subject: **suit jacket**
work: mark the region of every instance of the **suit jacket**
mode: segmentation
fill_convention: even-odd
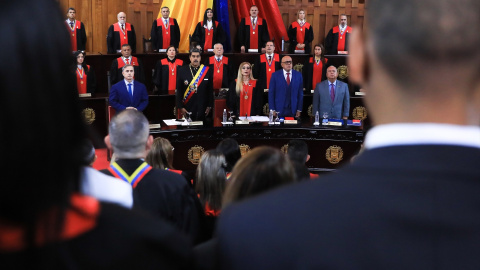
[[[135,107],[139,111],[143,111],[147,107],[148,103],[148,93],[144,84],[140,83],[135,80],[133,82],[133,96],[131,98],[124,80],[122,80],[111,87],[109,97],[109,105],[113,107],[117,112],[123,111],[127,107]]]
[[[270,82],[269,90],[268,95],[269,109],[274,110],[278,112],[282,112],[284,108],[285,101],[288,97],[291,102],[291,106],[292,114],[295,115],[297,111],[301,111],[303,104],[303,78],[301,73],[292,69],[291,72],[291,81],[290,85],[291,89],[291,96],[289,97],[286,96],[286,91],[287,85],[286,80],[283,74],[283,69],[273,72]]]
[[[472,147],[437,145],[412,145],[408,146],[393,146],[367,150],[358,156],[355,161],[336,173],[324,176],[319,179],[289,186],[227,208],[222,213],[219,219],[217,231],[222,269],[442,269],[480,269],[480,261],[477,256],[480,252],[480,167],[480,149]]]
[[[338,119],[342,119],[342,117],[349,117],[350,99],[349,92],[347,84],[337,80],[335,91],[335,95],[334,102],[332,103],[329,91],[329,81],[325,80],[317,84],[314,91],[313,102],[313,114],[318,111],[321,118],[324,111],[329,113],[329,118]]]

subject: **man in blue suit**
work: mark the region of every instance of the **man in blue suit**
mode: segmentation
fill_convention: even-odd
[[[109,105],[113,107],[117,112],[127,109],[134,109],[139,111],[143,111],[148,104],[148,93],[144,84],[141,83],[134,80],[134,69],[132,65],[125,65],[122,69],[122,75],[124,76],[124,80],[121,81],[112,86],[110,90],[109,101]]]
[[[281,63],[283,69],[273,73],[270,82],[268,97],[270,111],[273,110],[276,117],[277,113],[279,117],[300,117],[303,104],[303,79],[301,73],[292,69],[292,58],[289,56],[283,56]]]
[[[349,115],[350,101],[348,85],[345,83],[337,80],[338,73],[336,67],[332,66],[327,68],[327,80],[321,82],[317,84],[314,91],[313,102],[313,115],[318,111],[321,117],[324,112],[328,112],[329,118],[338,119],[347,119]]]

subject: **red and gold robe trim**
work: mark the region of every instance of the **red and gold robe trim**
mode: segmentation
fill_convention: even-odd
[[[128,32],[132,31],[131,30],[131,24],[129,23],[125,23],[125,32],[122,31],[119,23],[115,23],[114,25],[113,23],[114,28],[114,32],[115,31],[119,32],[120,40],[120,48],[125,44],[129,44],[128,41]]]
[[[223,71],[224,73],[223,64],[228,65],[228,58],[224,56],[223,56],[221,61],[218,63],[215,56],[211,56],[209,59],[209,64],[213,66],[214,70],[213,71],[213,89],[219,89],[222,87],[223,77]]]
[[[245,25],[249,25],[250,31],[250,44],[249,48],[252,49],[258,49],[259,30],[258,26],[263,24],[263,19],[259,17],[257,17],[255,26],[251,24],[251,19],[252,18],[248,17],[246,18],[245,19]]]

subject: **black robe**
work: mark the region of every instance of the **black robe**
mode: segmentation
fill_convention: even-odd
[[[96,80],[95,73],[92,67],[92,66],[83,65],[83,69],[85,70],[85,74],[87,77],[87,93],[91,93],[91,94],[95,93],[96,89]],[[73,68],[73,72],[75,73],[77,72],[77,68],[76,64]],[[75,84],[76,86],[77,89],[77,84]]]
[[[221,88],[228,88],[230,85],[230,81],[232,81],[233,80],[234,72],[232,69],[233,65],[230,61],[231,61],[231,58],[228,58],[224,56],[222,58],[223,63],[222,68],[223,74],[222,79],[222,83]],[[211,70],[212,70],[212,74],[217,73],[216,61],[215,56],[211,56],[205,61],[204,65],[208,65]],[[225,60],[227,60],[228,64],[225,64]],[[214,83],[212,80],[212,86],[213,88]],[[213,81],[213,79],[213,74],[212,78]]]
[[[177,59],[176,57],[172,60],[171,61],[168,57],[157,61],[157,62],[155,66],[153,78],[152,79],[154,84],[159,92],[159,94],[168,94],[169,83],[170,75],[169,75],[171,71],[170,70],[169,65],[162,64],[162,61],[167,61],[171,63],[177,62],[178,63],[182,61],[182,65],[177,66],[176,69],[176,73],[178,77],[178,72],[179,68],[184,64],[182,60]],[[176,82],[175,80],[175,84],[176,86]]]
[[[305,32],[304,30],[305,36],[304,42],[305,46],[305,54],[310,54],[311,52],[311,42],[312,42],[314,38],[312,26],[310,24],[306,23]],[[298,43],[297,40],[297,27],[294,27],[293,23],[289,26],[288,31],[288,35],[290,42],[289,49],[289,53],[293,54]]]
[[[111,85],[113,85],[124,79],[122,72],[122,67],[124,66],[119,67],[118,63],[118,59],[122,59],[120,57],[113,60],[112,63],[110,70],[110,79]],[[137,63],[134,67],[134,79],[142,83],[145,83],[145,77],[143,65],[140,59],[137,58]]]
[[[107,37],[107,49],[109,54],[113,54],[117,53],[117,50],[121,50],[121,48],[120,35],[118,31],[114,31],[114,26],[113,24],[109,27]],[[136,53],[136,36],[134,26],[130,24],[131,28],[131,31],[127,31],[128,44],[129,44],[132,50],[132,53]]]
[[[239,26],[237,31],[237,35],[240,47],[245,45],[245,51],[247,53],[250,46],[250,29],[251,25],[245,23],[247,19],[249,24],[250,20],[250,17],[245,17],[247,18],[242,18]],[[261,48],[265,47],[266,42],[270,40],[268,29],[267,22],[264,18],[257,17],[257,26],[256,31],[258,31],[258,52],[261,53]],[[262,25],[258,25],[258,20],[262,18]]]
[[[338,48],[339,34],[337,31],[333,31],[338,28],[339,28],[338,24],[337,26],[332,28],[328,33],[325,40],[325,46],[326,54],[331,55],[337,55],[338,53]],[[347,26],[347,29],[344,31],[348,31],[345,34],[345,51],[348,51],[349,42],[348,42],[350,37],[351,27]],[[333,33],[336,32],[338,33]]]
[[[314,57],[310,57],[304,65],[303,70],[304,87],[308,94],[313,89],[316,87],[312,85],[313,75],[313,65]],[[326,75],[326,71],[328,66],[328,60],[325,58],[322,68],[321,82],[327,79]]]
[[[168,48],[163,48],[163,33],[162,35],[163,28],[163,18],[159,18],[159,19],[153,21],[152,27],[151,30],[151,38],[153,49],[157,51],[160,49],[166,49]],[[171,29],[170,36],[170,45],[174,45],[173,46],[178,49],[181,35],[180,37],[180,29],[179,27],[176,19],[172,18],[173,20],[173,25],[169,25],[169,29]],[[161,22],[157,23],[158,20],[162,20]]]
[[[227,96],[227,106],[231,112],[232,111],[235,116],[239,117],[245,115],[239,115],[240,107],[240,96],[236,92],[236,82],[237,81],[233,80],[230,85],[229,90]],[[262,111],[263,101],[263,89],[259,89],[258,84],[253,88],[252,98],[251,102],[252,102],[251,106],[250,115],[263,115]]]
[[[78,21],[80,24],[80,28],[76,29],[75,33],[76,39],[77,50],[84,51],[86,50],[86,42],[87,38],[84,24],[82,22]],[[65,23],[67,26],[68,31],[71,36],[72,34],[72,32],[69,24],[68,24],[66,20]],[[78,20],[74,21],[77,22],[77,21]]]
[[[191,38],[191,42],[195,42],[202,47],[204,52],[205,52],[209,49],[213,49],[214,45],[218,43],[224,44],[226,39],[226,35],[220,23],[216,22],[217,21],[212,21],[213,34],[212,39],[212,47],[209,48],[204,48],[205,40],[205,29],[203,25],[203,21],[197,24],[194,32]],[[215,24],[218,23],[218,25]]]
[[[205,111],[207,107],[213,107],[213,103],[212,74],[210,68],[209,69],[200,85],[197,90],[197,91],[186,104],[183,103],[183,99],[185,91],[190,84],[193,78],[191,70],[189,65],[183,65],[179,70],[177,76],[177,90],[176,97],[177,109],[185,108],[188,112],[192,112],[191,118],[195,121],[198,120],[203,120],[205,117]],[[196,75],[195,71],[193,71],[193,75]],[[210,115],[213,114],[211,110]]]
[[[260,59],[261,55],[265,55],[267,54],[262,54],[255,58],[256,59],[253,68],[253,74],[254,78],[258,80],[257,85],[260,89],[267,89],[267,69],[266,67],[267,63],[262,63]],[[281,64],[281,60],[282,56],[275,53],[274,52],[274,57],[273,61],[272,66],[274,65],[275,67],[275,71],[281,70],[282,69]],[[275,55],[278,55],[278,61],[275,61]]]

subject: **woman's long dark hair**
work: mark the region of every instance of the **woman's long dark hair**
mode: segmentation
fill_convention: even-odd
[[[208,205],[211,209],[216,211],[221,209],[222,205],[222,199],[225,188],[226,180],[226,163],[225,158],[220,151],[214,149],[206,152],[202,156],[196,172],[196,180],[195,190],[199,197],[201,202],[204,207],[208,202]]]
[[[207,16],[207,12],[210,10],[211,10],[213,14],[213,10],[211,8],[207,8],[204,13],[203,24],[205,26],[207,26],[207,20],[208,20]],[[212,27],[216,26],[214,24],[214,20],[212,16]]]

